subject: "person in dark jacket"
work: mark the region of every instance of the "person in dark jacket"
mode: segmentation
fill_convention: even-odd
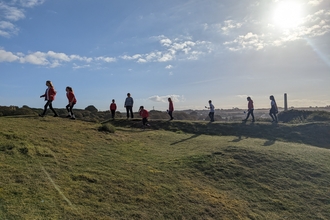
[[[112,99],[112,103],[110,105],[110,109],[112,117],[113,120],[115,117],[115,112],[117,108],[116,104],[114,99]]]
[[[170,117],[170,120],[173,120],[174,119],[172,115],[174,110],[173,102],[171,98],[168,98],[169,106],[168,113]]]
[[[278,119],[276,114],[278,113],[278,109],[275,99],[273,95],[270,96],[271,104],[271,108],[269,113],[270,117],[271,115],[272,121],[273,122],[277,123],[278,121]]]

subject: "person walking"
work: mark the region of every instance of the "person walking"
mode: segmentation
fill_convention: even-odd
[[[142,118],[143,130],[145,127],[146,126],[150,127],[150,124],[148,122],[149,113],[145,108],[144,110],[144,106],[140,106],[139,111],[139,113]]]
[[[73,110],[72,110],[77,101],[74,94],[72,87],[68,86],[66,88],[66,95],[69,103],[70,104],[66,105],[67,112],[68,110],[68,115],[67,117],[72,119],[75,120],[75,117],[73,113]]]
[[[278,111],[277,105],[275,99],[273,95],[270,96],[271,104],[271,108],[269,114],[271,116],[272,120],[272,122],[278,123],[278,119],[276,113],[277,115]]]
[[[172,115],[174,110],[174,108],[173,103],[171,98],[168,98],[169,106],[169,107],[168,111],[167,111],[170,117],[170,120],[173,120],[174,119]]]
[[[113,121],[115,117],[115,112],[117,108],[116,104],[114,99],[112,99],[112,103],[110,105],[110,109],[112,117]]]
[[[126,108],[127,118],[128,120],[129,116],[129,112],[131,116],[131,118],[134,118],[133,112],[132,108],[133,110],[133,106],[134,102],[133,98],[132,98],[130,93],[127,93],[127,97],[125,101],[124,107]]]
[[[251,114],[252,117],[252,122],[255,122],[254,113],[253,114],[254,109],[253,100],[249,97],[247,97],[248,105],[247,115],[246,119],[242,120],[246,122]]]
[[[39,114],[40,117],[44,117],[46,113],[48,106],[54,114],[54,117],[58,117],[58,115],[54,109],[53,108],[52,103],[55,99],[56,94],[57,92],[55,90],[53,85],[51,81],[47,80],[46,83],[47,88],[45,92],[45,94],[41,95],[40,98],[45,97],[46,104],[44,106],[44,110],[42,114]]]
[[[209,105],[208,109],[210,109],[209,115],[210,119],[210,122],[214,122],[214,114],[215,110],[214,109],[214,105],[213,105],[211,100],[209,100]]]

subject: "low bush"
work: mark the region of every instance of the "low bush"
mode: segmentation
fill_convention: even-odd
[[[115,129],[116,130],[114,126],[108,123],[101,125],[98,129],[98,131],[113,133],[115,133]]]

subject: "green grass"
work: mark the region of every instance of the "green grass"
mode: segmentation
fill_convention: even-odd
[[[141,120],[117,120],[102,124],[49,117],[0,117],[0,219],[330,219],[330,165],[329,136],[329,123],[313,123],[294,125],[259,123],[252,124],[191,122],[187,121],[151,121],[151,129],[141,130]],[[102,131],[104,126],[115,129],[114,133]]]

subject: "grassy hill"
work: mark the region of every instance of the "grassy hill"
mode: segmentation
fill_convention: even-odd
[[[143,131],[139,120],[118,120],[106,122],[102,124],[61,118],[28,116],[0,117],[0,219],[330,219],[330,122],[313,122],[294,124],[273,124],[264,122],[250,123],[214,123],[187,121],[151,121],[152,127]],[[108,126],[110,132],[105,132],[104,126]]]

